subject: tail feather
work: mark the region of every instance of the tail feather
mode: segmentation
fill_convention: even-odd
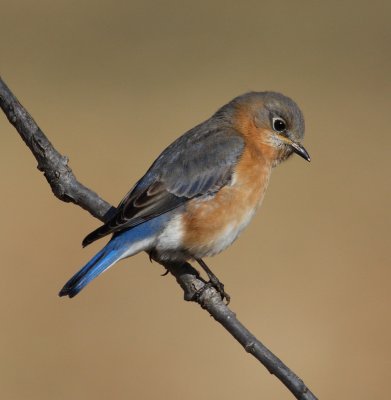
[[[78,272],[66,283],[59,293],[59,296],[68,296],[71,298],[78,294],[86,285],[118,261],[124,258],[129,257],[141,251],[148,250],[154,241],[157,234],[165,225],[170,215],[166,214],[155,218],[125,231],[114,234],[112,238],[103,249],[99,252]]]
[[[116,250],[107,250],[106,247],[95,256],[78,272],[66,283],[59,293],[59,297],[65,296],[69,296],[70,299],[75,296],[90,282],[106,270],[121,258]]]

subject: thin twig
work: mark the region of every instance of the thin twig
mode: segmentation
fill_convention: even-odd
[[[0,78],[0,106],[10,122],[14,126],[33,154],[38,162],[38,169],[43,172],[55,195],[62,201],[75,203],[102,221],[107,220],[115,208],[101,198],[95,193],[77,181],[72,171],[68,165],[68,159],[56,150],[30,115]],[[278,358],[270,351],[242,324],[238,320],[235,315],[222,300],[220,295],[212,286],[202,290],[206,283],[189,263],[183,264],[165,264],[164,266],[174,276],[184,292],[184,300],[197,302],[201,307],[205,309],[243,346],[245,350],[256,358],[290,390],[297,399],[304,400],[317,400],[300,378],[299,378]]]

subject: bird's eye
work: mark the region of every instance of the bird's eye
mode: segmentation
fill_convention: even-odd
[[[285,121],[282,118],[276,117],[272,120],[273,125],[273,129],[278,132],[284,132],[286,129],[286,125]]]

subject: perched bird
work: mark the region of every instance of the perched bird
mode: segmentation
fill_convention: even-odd
[[[111,233],[112,239],[77,273],[65,285],[58,295],[74,297],[91,281],[118,261],[146,250],[152,259],[162,262],[182,262],[195,259],[207,273],[211,282],[229,302],[229,297],[224,291],[223,286],[202,259],[219,253],[232,244],[253,217],[264,196],[273,167],[295,153],[310,162],[310,156],[301,144],[304,134],[304,121],[302,113],[294,101],[280,93],[272,92],[250,92],[237,97],[219,109],[212,117],[185,133],[164,150],[141,179],[134,186],[119,204],[115,214],[109,221],[88,235],[83,242],[83,247]]]

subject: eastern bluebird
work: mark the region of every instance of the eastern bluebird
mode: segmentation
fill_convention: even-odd
[[[88,235],[83,242],[83,247],[111,233],[112,239],[77,273],[65,285],[58,295],[74,297],[92,280],[120,260],[145,250],[156,261],[176,263],[195,259],[207,273],[211,282],[229,302],[229,297],[224,291],[223,287],[201,258],[218,254],[232,244],[253,217],[264,196],[273,167],[288,158],[294,152],[310,162],[310,156],[301,144],[304,134],[304,121],[302,113],[294,101],[284,95],[273,92],[251,92],[237,97],[219,109],[212,117],[185,133],[164,150],[141,179],[134,186],[120,203],[114,216],[106,223]]]

